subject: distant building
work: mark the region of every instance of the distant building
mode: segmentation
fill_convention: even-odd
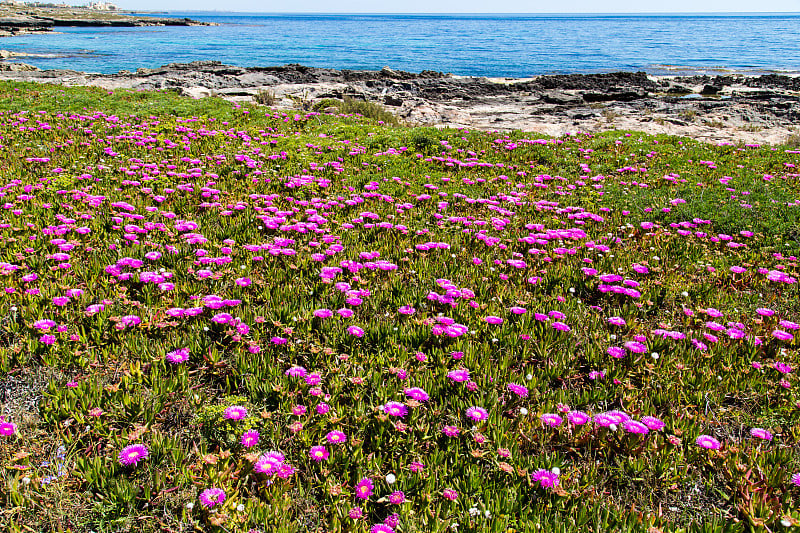
[[[117,6],[109,2],[94,2],[87,5],[88,9],[99,11],[115,11],[118,9]]]

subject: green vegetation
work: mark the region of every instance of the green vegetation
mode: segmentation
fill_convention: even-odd
[[[796,531],[800,525],[800,399],[798,389],[800,210],[800,152],[791,146],[711,145],[689,139],[621,131],[548,139],[521,132],[503,133],[395,126],[376,105],[347,101],[309,111],[281,111],[216,99],[189,100],[170,92],[136,92],[0,82],[0,520],[0,531],[414,532],[637,531],[751,532]]]

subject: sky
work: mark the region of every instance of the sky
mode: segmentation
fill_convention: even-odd
[[[791,12],[800,14],[800,0],[673,0],[669,2],[646,0],[561,0],[557,2],[547,2],[527,0],[504,0],[500,2],[483,0],[330,0],[294,0],[290,2],[274,0],[161,0],[116,0],[115,4],[124,9],[135,10],[173,10],[177,11],[212,10],[250,12],[295,13],[642,13],[748,12]]]

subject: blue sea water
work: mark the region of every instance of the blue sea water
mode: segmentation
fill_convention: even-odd
[[[216,12],[171,12],[153,16],[187,17],[221,24],[207,27],[74,28],[56,28],[63,33],[19,36],[0,40],[0,48],[38,55],[19,59],[42,68],[62,68],[105,73],[197,60],[215,60],[239,66],[271,66],[292,63],[340,69],[379,69],[383,67],[416,72],[426,69],[462,75],[520,77],[552,73],[578,73],[643,70],[655,74],[800,72],[800,14],[573,15],[387,15],[365,14],[255,14]]]

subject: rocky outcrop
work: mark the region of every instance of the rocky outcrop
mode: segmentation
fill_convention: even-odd
[[[379,71],[339,70],[293,65],[243,68],[212,61],[199,61],[108,75],[56,70],[0,73],[0,78],[78,85],[94,85],[106,88],[171,89],[196,98],[215,95],[234,101],[254,100],[260,92],[269,92],[275,107],[308,109],[325,99],[353,98],[377,102],[407,122],[414,124],[505,130],[518,129],[556,135],[571,131],[595,131],[618,128],[693,136],[711,141],[781,142],[792,134],[792,128],[800,122],[800,78],[773,75],[756,77],[732,76],[653,77],[641,72],[541,76],[525,79],[467,77],[427,71],[418,74],[385,68]]]
[[[51,31],[55,27],[63,26],[86,27],[125,27],[148,26],[178,26],[217,25],[213,23],[200,22],[187,18],[171,18],[131,15],[119,12],[96,11],[79,7],[65,7],[17,6],[3,3],[0,7],[0,35],[8,36],[34,32]]]

